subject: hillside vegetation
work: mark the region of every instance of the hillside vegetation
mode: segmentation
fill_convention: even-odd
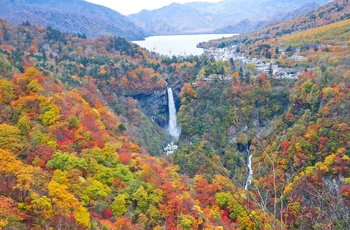
[[[254,66],[245,66],[235,60],[217,61],[210,57],[166,57],[151,53],[119,37],[106,36],[92,39],[62,33],[50,27],[26,25],[16,26],[0,20],[0,229],[228,229],[350,229],[350,126],[349,122],[350,52],[348,36],[349,19],[290,35],[268,39],[255,39],[248,43],[238,43],[237,56],[245,55],[292,68],[302,65],[303,69],[297,79],[279,79],[271,73],[256,73]],[[166,90],[166,84],[172,86],[180,102],[178,118],[183,131],[177,143],[179,147],[172,156],[166,156],[161,152],[168,139],[167,135],[142,109],[140,98]],[[252,159],[253,178],[251,184],[247,183],[249,159]],[[294,53],[307,58],[299,61],[292,59]]]
[[[315,10],[303,15],[297,17],[291,20],[281,22],[270,25],[256,31],[229,38],[213,41],[206,43],[204,43],[200,46],[206,47],[217,46],[222,47],[229,46],[233,44],[240,43],[250,44],[256,41],[270,39],[279,37],[282,35],[291,34],[297,32],[308,30],[314,28],[320,27],[328,24],[332,24],[338,21],[349,19],[350,15],[350,8],[348,0],[335,0],[325,5],[320,7]]]
[[[180,96],[183,103],[179,113],[179,119],[183,129],[182,139],[179,150],[174,154],[173,161],[184,166],[181,171],[190,175],[200,172],[210,177],[219,171],[243,188],[248,174],[247,159],[249,155],[253,154],[254,179],[250,187],[250,199],[262,205],[263,209],[271,210],[275,214],[274,225],[279,221],[279,226],[294,229],[322,229],[329,225],[336,229],[347,229],[349,225],[348,183],[349,173],[349,102],[349,41],[348,37],[349,19],[339,22],[301,32],[268,40],[259,40],[253,43],[238,43],[240,50],[238,55],[246,54],[268,61],[267,57],[290,67],[303,65],[305,69],[299,76],[295,84],[289,89],[289,79],[282,80],[286,88],[274,88],[279,80],[265,74],[255,77],[250,74],[233,74],[233,81],[229,83],[220,81],[199,83],[195,85],[185,85]],[[294,51],[306,57],[307,61],[295,61],[290,57]],[[275,51],[284,48],[286,52]]]
[[[143,40],[147,35],[141,28],[132,23],[129,19],[117,12],[108,8],[81,0],[66,0],[62,1],[52,0],[1,0],[0,3],[0,17],[12,23],[19,25],[25,22],[45,26],[50,26],[63,32],[74,34],[78,34],[89,37],[97,37],[105,35],[121,36],[129,40]]]

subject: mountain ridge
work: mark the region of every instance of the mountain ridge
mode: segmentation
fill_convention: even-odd
[[[250,0],[246,1],[238,0],[229,0],[216,3],[202,2],[197,2],[181,4],[174,3],[159,9],[145,11],[135,14],[128,15],[128,18],[152,35],[166,35],[172,32],[176,34],[201,33],[221,33],[227,31],[227,28],[234,28],[238,31],[231,31],[227,33],[240,33],[247,32],[261,28],[261,25],[266,25],[265,21],[271,23],[281,20],[289,15],[296,16],[305,13],[305,9],[312,10],[310,7],[310,2],[300,1],[290,1],[270,0],[262,1]],[[239,25],[243,21],[248,19],[251,23],[248,28]],[[315,0],[314,3],[322,5],[328,2],[328,0]],[[189,16],[178,16],[184,12],[191,12],[190,21],[187,20]],[[157,23],[167,25],[167,28],[172,28],[163,31],[161,26],[157,26]],[[158,27],[155,31],[154,27]],[[311,6],[316,7],[315,4]]]
[[[315,2],[311,2],[304,5],[293,11],[286,13],[278,13],[278,12],[269,20],[265,21],[259,20],[261,21],[251,21],[247,19],[245,19],[241,21],[234,25],[231,25],[221,28],[215,30],[214,33],[235,33],[235,31],[239,31],[241,33],[245,33],[253,31],[258,30],[267,26],[275,23],[280,21],[284,21],[292,19],[300,15],[302,15],[312,11],[321,6]]]
[[[160,9],[152,10],[144,10],[137,14],[134,14],[127,17],[146,31],[151,34],[157,34],[178,33],[185,33],[189,32],[203,28],[208,25],[208,21],[204,19],[197,10],[191,7],[188,7],[182,4],[177,3],[173,3]],[[164,30],[161,26],[156,26],[157,24],[166,26]],[[167,21],[162,19],[167,18]],[[158,30],[153,28],[159,28]],[[178,19],[181,18],[181,20]]]
[[[129,40],[135,40],[144,39],[147,35],[141,28],[137,26],[124,16],[116,11],[110,9],[106,7],[80,0],[62,1],[48,0],[50,1],[34,0],[20,1],[0,0],[0,7],[5,10],[0,11],[0,17],[5,19],[14,24],[20,24],[23,22],[28,21],[33,24],[37,24],[45,26],[50,26],[63,32],[84,34],[89,37],[96,37],[106,35],[122,36]]]
[[[210,41],[206,43],[201,43],[202,47],[221,46],[226,46],[241,42],[246,43],[253,43],[256,41],[268,39],[272,37],[277,37],[281,35],[288,34],[309,29],[318,27],[336,22],[342,20],[346,19],[350,17],[350,6],[347,0],[335,0],[331,2],[305,14],[297,16],[291,20],[285,21],[281,21],[273,23],[265,27],[258,30],[236,36],[237,37],[226,38],[219,41]],[[286,15],[287,19],[290,16]]]

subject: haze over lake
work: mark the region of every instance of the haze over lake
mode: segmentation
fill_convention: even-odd
[[[164,55],[172,56],[173,55],[178,56],[178,55],[182,56],[189,55],[199,55],[203,54],[204,50],[196,47],[198,43],[215,39],[226,37],[230,37],[236,34],[198,34],[196,35],[179,35],[157,36],[152,36],[147,38],[143,41],[132,41],[135,43],[147,49],[147,50],[155,52]]]

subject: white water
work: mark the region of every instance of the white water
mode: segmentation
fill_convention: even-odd
[[[168,91],[168,98],[169,116],[169,122],[168,131],[171,136],[176,140],[178,140],[180,135],[181,131],[180,127],[178,126],[177,119],[177,114],[172,90],[169,86]]]
[[[252,158],[253,154],[250,154],[248,160],[248,165],[249,173],[248,177],[246,181],[245,190],[249,190],[248,189],[251,184],[253,177],[252,161]],[[247,152],[249,153],[248,149]]]
[[[173,143],[175,142],[170,142],[172,143],[168,143],[166,147],[164,148],[164,152],[165,151],[167,156],[171,155],[175,152],[174,151],[178,149],[178,146]]]

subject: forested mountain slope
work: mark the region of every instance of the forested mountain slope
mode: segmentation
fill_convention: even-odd
[[[47,28],[38,26],[19,26],[15,27],[2,21],[2,28],[1,35],[2,41],[1,45],[3,55],[11,62],[10,73],[14,67],[21,72],[28,66],[35,66],[44,73],[53,77],[69,88],[87,88],[90,84],[92,88],[101,89],[97,94],[104,101],[115,111],[130,121],[130,129],[136,129],[149,127],[148,132],[134,132],[143,136],[138,136],[138,141],[144,142],[144,147],[154,154],[159,154],[168,136],[148,117],[144,117],[137,108],[138,106],[136,102],[125,97],[127,95],[152,95],[152,92],[164,90],[165,82],[160,73],[156,71],[156,63],[152,64],[153,60],[149,59],[146,52],[132,44],[128,43],[125,39],[118,37],[106,37],[95,40],[86,39],[75,36],[62,34],[61,32],[50,27]],[[156,117],[161,115],[156,114],[149,114]],[[136,76],[139,71],[140,78]],[[5,72],[1,75],[6,76]],[[148,143],[153,144],[146,144],[146,138]]]
[[[184,85],[181,95],[182,104],[179,114],[179,120],[183,131],[178,151],[173,156],[174,163],[185,166],[180,170],[188,175],[205,174],[209,177],[219,172],[225,175],[242,188],[246,187],[246,180],[248,173],[248,157],[252,156],[254,176],[250,188],[249,198],[275,214],[272,222],[281,228],[302,229],[324,228],[330,226],[335,229],[347,229],[349,225],[350,212],[348,199],[350,151],[349,140],[349,64],[349,46],[350,20],[343,21],[286,36],[265,40],[259,40],[250,44],[238,43],[239,50],[237,56],[248,55],[268,62],[273,60],[277,63],[292,68],[302,65],[304,69],[295,83],[288,79],[278,79],[272,74],[261,74],[256,77],[250,72],[251,66],[238,73],[240,68],[236,62],[232,83],[222,82],[218,77],[216,81],[208,81],[190,85]],[[291,55],[296,53],[308,59],[296,60]],[[226,203],[233,217],[236,209]],[[217,66],[216,62],[209,65]],[[277,50],[287,51],[282,53]]]
[[[129,19],[117,12],[102,6],[97,5],[81,0],[66,0],[62,1],[52,0],[45,1],[39,0],[28,0],[24,1],[16,0],[0,0],[0,17],[18,25],[27,21],[33,24],[46,26],[50,26],[63,32],[85,35],[89,37],[96,37],[106,35],[122,36],[127,39],[131,40],[144,39],[147,35],[143,30],[132,23]]]
[[[147,128],[147,117],[139,111],[137,102],[126,96],[158,90],[164,88],[164,78],[171,82],[192,80],[191,71],[198,70],[207,61],[197,58],[182,59],[161,57],[149,53],[119,37],[108,37],[92,40],[64,34],[54,29],[34,26],[14,26],[1,20],[0,71],[0,103],[1,109],[0,140],[0,156],[1,162],[0,173],[0,227],[7,229],[44,229],[48,228],[73,229],[149,229],[174,228],[193,229],[206,228],[210,229],[221,228],[228,229],[242,225],[256,225],[248,218],[250,210],[242,212],[236,217],[228,217],[228,211],[224,206],[226,192],[237,187],[227,178],[218,174],[210,181],[200,174],[193,178],[178,173],[179,166],[171,164],[163,158],[150,157],[142,146],[153,146],[160,142],[163,134],[158,136]],[[141,141],[136,136],[145,132],[154,139]],[[238,196],[239,201],[233,201],[236,206],[244,209],[242,203],[246,198]],[[249,208],[256,213],[262,213],[256,203]],[[234,222],[239,217],[241,224]],[[266,218],[271,218],[271,214],[267,214]]]
[[[229,46],[238,42],[241,43],[252,43],[258,40],[274,38],[283,35],[318,27],[325,25],[334,23],[341,20],[349,19],[350,15],[350,5],[348,0],[335,0],[325,5],[320,7],[315,10],[303,15],[297,17],[291,20],[286,21],[270,25],[266,27],[259,30],[233,37],[218,41],[211,41],[205,44],[203,42],[202,47],[220,46],[222,47]]]
[[[30,26],[15,26],[1,20],[0,30],[0,228],[9,229],[293,229],[348,229],[350,225],[350,180],[349,67],[349,19],[286,36],[269,39],[258,39],[248,44],[239,42],[234,54],[239,57],[254,58],[293,69],[302,66],[302,71],[297,79],[276,78],[273,72],[257,73],[257,67],[233,60],[217,61],[210,57],[164,57],[146,51],[120,37],[106,37],[91,39],[62,33],[50,27]],[[151,115],[160,118],[167,115],[158,106],[141,112],[142,104],[133,98],[150,96],[155,103],[157,97],[164,98],[166,83],[174,88],[180,98],[179,121],[183,131],[177,144],[179,148],[173,155],[165,157],[161,152],[168,138],[164,131],[151,120]],[[247,183],[249,158],[253,172],[251,184]],[[307,58],[299,60],[293,59],[293,54]]]

